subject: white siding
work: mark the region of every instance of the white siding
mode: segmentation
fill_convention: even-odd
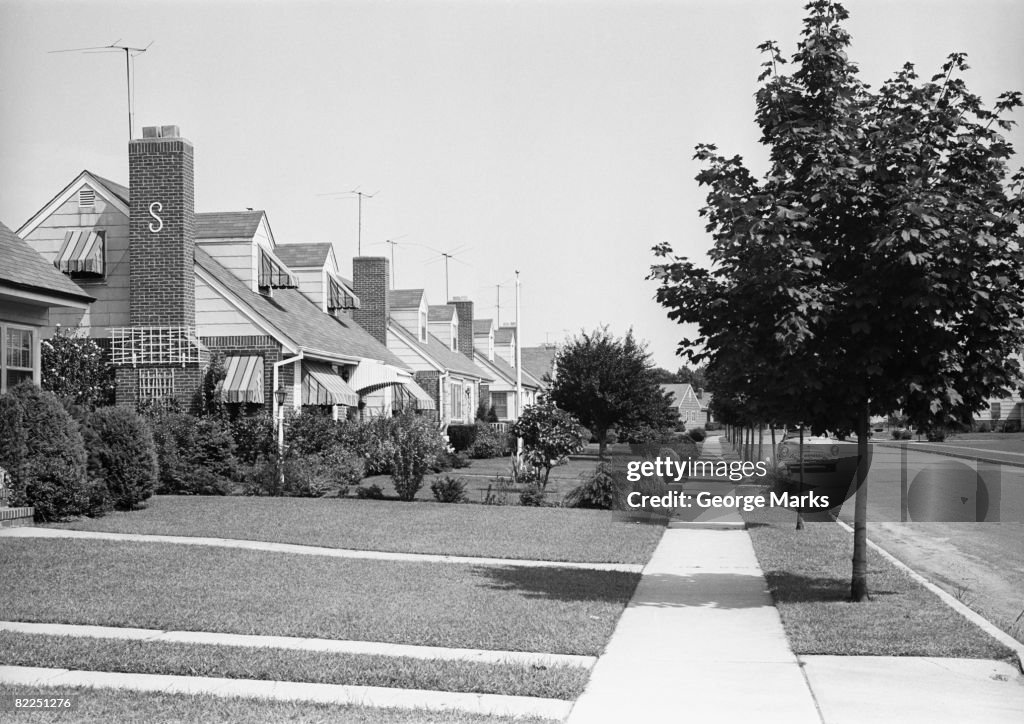
[[[195,299],[197,334],[201,337],[261,335],[266,333],[255,325],[214,289],[205,282],[197,275],[195,281]]]

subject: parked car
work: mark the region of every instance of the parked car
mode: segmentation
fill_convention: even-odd
[[[830,472],[834,471],[842,453],[850,453],[843,448],[851,443],[840,441],[835,437],[828,434],[814,435],[805,430],[803,441],[803,468],[805,472]],[[792,473],[798,472],[800,467],[800,439],[799,430],[788,430],[776,449],[776,459],[778,466]],[[853,455],[857,453],[854,444]]]
[[[786,490],[794,494],[814,493],[828,496],[833,511],[852,495],[855,489],[855,478],[857,466],[857,441],[841,439],[832,434],[813,435],[805,429],[803,443],[803,473],[801,477],[799,430],[788,430],[776,449],[776,463],[779,471],[785,473],[787,479]],[[867,463],[870,467],[872,448],[869,444]],[[802,476],[803,484],[799,483]]]

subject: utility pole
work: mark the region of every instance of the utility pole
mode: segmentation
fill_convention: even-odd
[[[515,356],[516,378],[516,421],[520,418],[523,408],[522,394],[523,396],[522,379],[521,354],[521,331],[520,300],[520,287],[519,270],[515,271],[515,317],[516,321],[515,332]],[[520,457],[523,451],[523,442],[522,437],[518,438],[517,447]]]

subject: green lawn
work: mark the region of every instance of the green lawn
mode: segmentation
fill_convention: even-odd
[[[263,701],[249,698],[156,693],[65,687],[25,687],[0,684],[0,703],[9,708],[12,697],[61,697],[72,695],[76,697],[76,707],[70,711],[52,710],[22,711],[15,715],[7,708],[0,711],[6,721],[30,724],[107,724],[126,721],[166,724],[288,724],[450,724],[550,724],[551,720],[535,717],[514,718],[454,712],[435,713],[424,710],[379,709],[367,707],[304,703]]]
[[[6,539],[0,547],[0,565],[6,584],[0,588],[0,612],[10,620],[363,640],[441,646],[595,655],[601,651],[639,579],[639,574],[585,570],[337,559],[225,548],[144,543],[55,539]]]
[[[538,508],[343,499],[334,498],[314,499],[242,497],[156,496],[145,510],[118,513],[56,526],[91,531],[231,538],[369,550],[581,562],[646,563],[663,533],[663,526],[616,521],[610,512],[557,508]]]
[[[581,693],[590,672],[582,667],[482,663],[385,656],[328,653],[277,649],[71,637],[0,632],[0,662],[10,665],[131,673],[159,674],[388,687],[572,699]]]
[[[795,531],[793,513],[777,509],[765,509],[743,514],[751,525],[750,535],[795,654],[878,655],[1013,659],[1013,652],[983,632],[874,551],[869,549],[869,588],[873,600],[863,603],[849,603],[852,547],[852,536],[834,523],[808,523],[804,531]]]

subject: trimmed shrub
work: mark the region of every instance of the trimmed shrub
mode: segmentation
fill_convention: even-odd
[[[702,428],[698,427],[691,430],[687,433],[689,437],[692,441],[697,443],[702,442],[706,439],[706,431]]]
[[[382,489],[376,484],[372,484],[368,486],[360,486],[356,487],[355,492],[356,497],[360,499],[370,499],[379,500],[385,498]]]
[[[285,433],[285,441],[289,451],[299,456],[326,453],[339,443],[339,424],[329,416],[316,411],[308,410],[287,419]]]
[[[343,447],[354,452],[365,461],[365,475],[391,474],[393,440],[392,435],[395,419],[380,416],[364,421],[346,421],[338,424],[335,436]]]
[[[55,394],[40,389],[28,382],[15,387],[0,399],[0,464],[11,476],[11,489],[9,503],[12,507],[34,506],[36,521],[55,521],[77,515],[101,513],[103,509],[92,506],[96,496],[87,476],[86,452],[78,425],[65,409]]]
[[[88,471],[91,479],[102,481],[113,507],[122,510],[132,510],[151,496],[156,485],[158,470],[156,451],[152,433],[144,420],[132,410],[124,407],[104,407],[97,409],[88,416],[83,435],[87,449]]]
[[[462,479],[449,476],[445,476],[442,478],[438,478],[433,481],[430,489],[436,501],[444,503],[462,503],[468,501],[465,491],[466,483]]]
[[[531,483],[522,489],[519,496],[519,502],[521,506],[536,507],[541,507],[545,505],[546,489],[538,483]]]
[[[474,424],[450,424],[447,431],[449,442],[455,452],[461,452],[470,448],[475,440],[477,432],[477,426]]]
[[[198,417],[159,406],[152,406],[147,413],[157,451],[159,471],[156,492],[162,494],[207,495],[224,495],[231,491],[232,481],[240,476],[234,453],[235,444],[226,424],[218,417]]]
[[[391,436],[391,474],[398,497],[405,501],[411,501],[422,486],[423,478],[437,459],[445,450],[445,441],[430,419],[406,412],[391,418],[394,424]]]
[[[992,425],[987,421],[981,421],[977,426],[977,432],[984,433],[988,433],[992,431]]]
[[[275,422],[269,414],[259,414],[250,416],[239,416],[229,425],[235,445],[235,454],[240,462],[250,465],[254,464],[260,457],[272,458],[277,456],[278,450]]]
[[[590,476],[580,485],[576,487],[566,495],[564,502],[567,507],[594,509],[614,509],[618,495],[618,491],[611,465],[605,462],[601,462]]]
[[[474,441],[467,452],[472,459],[489,459],[504,456],[508,449],[508,440],[506,435],[482,422],[478,422],[476,426],[476,433]]]
[[[1009,433],[1016,433],[1021,431],[1021,421],[1017,418],[1012,420],[1007,420],[1002,423],[1000,427],[1000,432]]]

